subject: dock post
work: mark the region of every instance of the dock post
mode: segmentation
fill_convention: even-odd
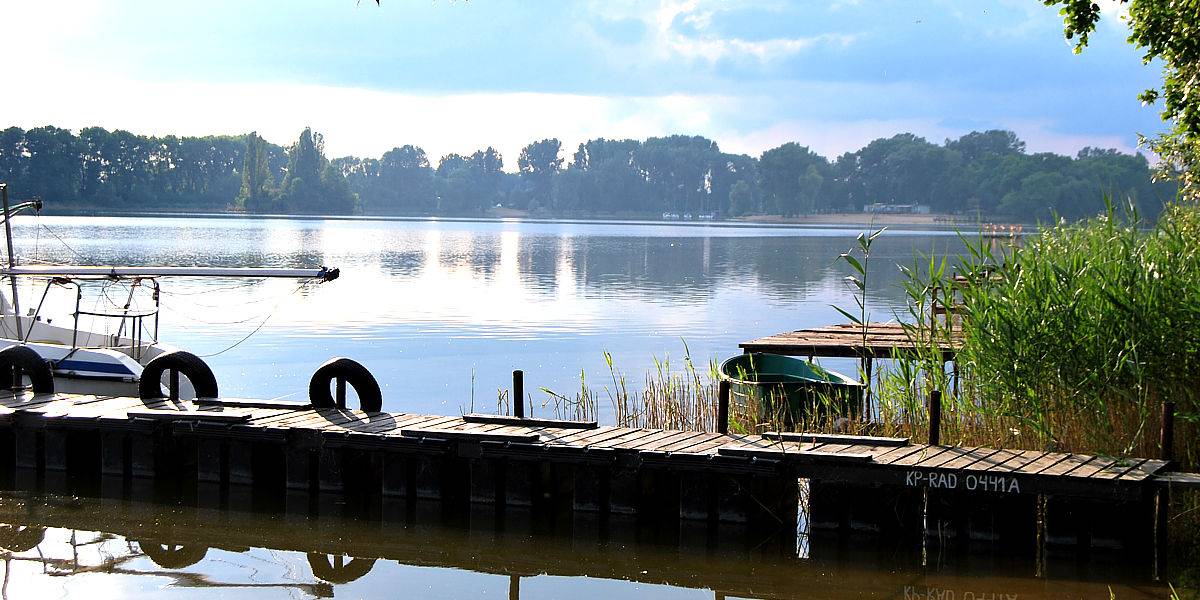
[[[721,379],[718,384],[718,404],[716,428],[716,432],[720,434],[727,434],[728,430],[729,410],[729,405],[731,390],[731,385],[729,380],[725,379]]]
[[[1162,402],[1162,410],[1160,436],[1160,459],[1170,464],[1174,459],[1173,451],[1174,441],[1174,435],[1175,403],[1171,401]]]
[[[525,418],[524,403],[523,374],[523,370],[513,370],[513,413],[516,418]]]
[[[1154,504],[1155,514],[1155,529],[1154,533],[1155,549],[1155,568],[1154,579],[1161,580],[1166,572],[1169,541],[1168,528],[1170,501],[1170,494],[1168,486],[1157,491]],[[1160,436],[1160,458],[1169,465],[1173,462],[1173,437],[1175,410],[1175,402],[1167,401],[1162,403],[1162,410]]]
[[[940,444],[940,430],[941,410],[942,406],[940,390],[931,390],[929,398],[929,427],[928,444],[932,446],[936,446]]]

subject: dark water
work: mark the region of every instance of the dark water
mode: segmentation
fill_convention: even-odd
[[[322,361],[334,356],[349,356],[368,366],[384,388],[385,410],[454,414],[470,406],[495,407],[498,387],[509,387],[513,368],[526,371],[526,389],[548,388],[562,393],[580,389],[580,370],[597,390],[611,380],[602,352],[609,351],[636,388],[657,357],[681,369],[685,348],[699,365],[738,353],[737,343],[795,328],[846,321],[830,305],[853,308],[853,296],[843,278],[850,270],[836,258],[854,244],[857,229],[693,226],[646,223],[554,223],[181,218],[20,217],[15,230],[19,259],[90,264],[341,267],[340,280],[299,291],[295,282],[179,279],[163,280],[162,340],[208,358],[225,396],[303,399],[309,376]],[[890,231],[878,240],[872,257],[869,302],[873,319],[886,320],[903,307],[897,263],[912,264],[914,252],[939,252],[960,243],[953,233]],[[84,306],[123,305],[126,293],[122,287],[94,288]],[[74,293],[63,290],[52,292],[48,314],[69,314]],[[22,295],[26,307],[40,296],[41,288],[28,287]],[[828,365],[853,372],[853,364],[833,360]]]
[[[320,520],[69,498],[29,499],[5,495],[0,502],[0,558],[4,572],[0,598],[349,598],[572,598],[579,600],[673,598],[871,598],[961,600],[1006,600],[1037,598],[1144,598],[1164,598],[1167,589],[1139,580],[1137,568],[1101,554],[1081,563],[1068,554],[1050,557],[1040,564],[1027,557],[1005,557],[975,550],[926,548],[923,554],[919,543],[883,545],[875,538],[813,538],[801,558],[789,536],[753,537],[733,528],[719,531],[719,543],[708,545],[706,527],[684,528],[670,542],[633,533],[632,527],[603,527],[579,518],[568,526],[573,535],[536,533],[515,514],[499,529],[485,517],[457,526],[423,524],[420,506],[406,525],[324,517]]]

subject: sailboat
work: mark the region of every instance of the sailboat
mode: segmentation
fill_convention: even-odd
[[[0,355],[16,353],[8,348],[20,346],[30,350],[49,365],[55,391],[86,394],[145,397],[165,387],[172,397],[216,396],[216,384],[210,369],[201,358],[159,340],[160,279],[168,277],[235,278],[283,278],[329,282],[339,277],[339,269],[322,267],[318,269],[120,266],[18,265],[14,257],[11,218],[22,212],[42,209],[40,199],[9,206],[7,185],[0,182],[0,196],[7,247],[7,264],[0,267],[0,277],[10,279],[11,300],[0,291]],[[129,292],[124,305],[107,309],[86,310],[82,305],[84,286],[98,282],[106,284],[116,281],[125,283]],[[41,313],[48,295],[54,288],[65,288],[75,292],[75,305],[65,324]],[[37,305],[22,312],[18,280],[25,278],[44,281],[45,287]],[[108,331],[102,333],[81,327],[81,318],[108,323]],[[133,297],[139,290],[150,295],[152,306],[137,307]],[[18,351],[32,358],[26,349]]]

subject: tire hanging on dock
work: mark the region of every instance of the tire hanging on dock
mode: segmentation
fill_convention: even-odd
[[[35,394],[41,394],[54,393],[53,373],[50,363],[44,359],[35,351],[27,346],[15,345],[0,350],[0,377],[7,377],[7,381],[0,382],[0,385],[8,387],[17,381],[15,374],[11,377],[5,374],[12,373],[14,369],[29,377]]]
[[[382,396],[378,383],[369,370],[359,363],[348,358],[341,357],[329,360],[317,369],[310,380],[309,391],[309,398],[313,408],[347,408],[343,386],[347,383],[353,387],[359,398],[360,409],[367,412],[378,412],[382,410]],[[336,401],[330,390],[330,384],[336,380],[338,381],[339,393]]]
[[[161,378],[167,371],[176,371],[189,380],[198,398],[218,398],[218,386],[214,374],[203,360],[191,353],[176,350],[162,354],[154,358],[144,367],[139,384],[139,396],[143,399],[164,398],[168,396],[162,390]]]

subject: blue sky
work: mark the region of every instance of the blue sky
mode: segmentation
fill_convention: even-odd
[[[1106,18],[1085,53],[1076,56],[1062,36],[1060,16],[1036,0],[829,0],[818,2],[685,0],[635,1],[383,0],[254,0],[61,0],[53,2],[6,2],[0,9],[9,48],[20,48],[19,57],[0,66],[10,89],[0,97],[0,125],[122,128],[149,134],[259,133],[285,145],[306,125],[325,133],[329,155],[377,156],[396,145],[419,144],[435,158],[449,152],[467,153],[491,144],[502,151],[511,170],[522,145],[544,137],[559,137],[569,148],[591,137],[644,137],[676,133],[709,135],[727,151],[754,154],[792,140],[832,157],[883,136],[908,130],[938,142],[978,128],[1014,129],[1033,149],[1072,153],[1087,145],[1136,150],[1136,134],[1160,130],[1156,108],[1140,106],[1135,94],[1158,81],[1158,68],[1143,66],[1113,0],[1103,5]]]

